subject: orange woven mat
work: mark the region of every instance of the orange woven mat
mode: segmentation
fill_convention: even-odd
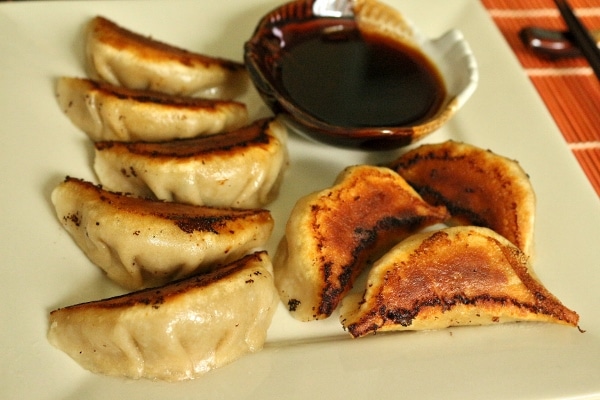
[[[566,27],[556,7],[553,0],[481,0],[483,4],[511,47],[554,118],[556,123],[597,193],[600,197],[600,80],[594,75],[585,58],[575,58],[550,60],[539,57],[526,48],[519,38],[519,32],[523,27],[530,26],[566,30]],[[600,29],[600,0],[570,0],[569,3],[587,28],[591,30]]]

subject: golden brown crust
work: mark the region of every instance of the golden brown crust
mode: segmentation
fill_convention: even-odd
[[[450,141],[444,143],[423,145],[403,155],[389,166],[400,174],[417,190],[424,199],[434,204],[444,204],[452,216],[452,223],[460,225],[473,225],[491,228],[511,241],[527,254],[531,255],[533,237],[535,210],[535,196],[528,177],[517,162],[471,145]]]
[[[266,252],[256,252],[245,256],[213,271],[203,274],[193,276],[172,282],[162,286],[144,289],[132,292],[119,296],[77,304],[53,310],[50,314],[72,310],[95,309],[105,309],[128,308],[136,305],[147,306],[154,308],[159,308],[164,302],[173,301],[179,296],[183,296],[189,291],[216,283],[237,272],[245,268],[251,263],[262,263],[262,258],[267,257]]]
[[[267,149],[276,138],[269,134],[268,127],[273,118],[267,118],[255,121],[251,124],[233,131],[220,134],[190,139],[159,142],[136,142],[100,141],[95,143],[96,151],[102,151],[108,149],[116,153],[138,155],[157,160],[180,158],[178,159],[203,157],[207,155],[216,156],[226,155],[232,157],[237,153],[243,153],[251,146],[261,146]]]
[[[427,226],[444,221],[448,216],[446,208],[432,206],[423,201],[402,178],[389,169],[370,166],[356,166],[348,168],[341,174],[333,187],[308,196],[299,201],[292,212],[286,230],[286,236],[274,259],[275,279],[282,299],[296,318],[303,320],[327,318],[336,308],[342,297],[348,292],[357,276],[370,259],[410,234]]]
[[[114,96],[123,99],[130,99],[142,103],[152,103],[168,105],[174,109],[178,108],[195,110],[214,109],[223,104],[234,104],[245,107],[243,103],[231,100],[208,99],[196,97],[177,95],[171,95],[155,91],[134,89],[109,84],[105,82],[101,82],[88,79],[78,79],[90,87],[90,90],[98,91],[110,96]]]
[[[105,18],[98,16],[90,21],[86,34],[86,55],[88,74],[91,78],[108,82],[112,84],[137,89],[146,89],[170,94],[216,98],[234,98],[247,90],[249,81],[244,65],[238,62],[188,51],[141,35],[124,28]]]
[[[249,224],[251,219],[253,224],[272,224],[272,218],[269,210],[259,209],[245,210],[241,209],[227,208],[200,207],[191,205],[150,200],[127,195],[122,193],[106,191],[100,186],[77,178],[67,177],[65,183],[77,186],[79,192],[86,198],[97,200],[114,208],[117,212],[134,217],[139,216],[145,217],[149,216],[165,221],[170,221],[185,233],[200,232],[218,233],[224,229],[228,232],[232,229],[232,224],[237,220],[244,224]],[[77,215],[64,216],[77,225]]]
[[[191,52],[181,48],[164,43],[128,30],[101,16],[96,16],[91,23],[91,29],[99,41],[108,44],[117,49],[126,49],[133,52],[142,58],[152,62],[162,62],[167,58],[173,61],[181,63],[187,66],[194,66],[196,65],[205,66],[213,64],[217,64],[229,70],[234,71],[244,70],[243,64],[220,58],[211,57],[196,53]]]
[[[400,191],[392,186],[388,176],[369,169],[353,175],[345,183],[347,190],[332,191],[311,206],[310,230],[315,234],[315,243],[322,261],[321,268],[324,284],[321,294],[322,302],[318,312],[324,314],[330,314],[337,306],[341,295],[345,294],[369,257],[378,250],[422,227],[443,221],[447,215],[444,208],[433,208],[425,205],[421,199],[406,191]]]
[[[578,322],[578,315],[564,306],[538,281],[531,275],[526,255],[501,236],[486,228],[472,227],[456,227],[430,233],[418,235],[400,244],[375,264],[369,276],[365,295],[347,299],[342,307],[342,323],[352,336],[357,337],[381,331],[431,329],[460,325],[475,325],[517,320],[551,322],[576,326]]]

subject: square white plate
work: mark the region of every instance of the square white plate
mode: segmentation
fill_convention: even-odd
[[[243,42],[249,37],[259,17],[280,3],[275,0],[172,1],[105,1],[0,3],[0,145],[1,255],[0,397],[7,399],[46,399],[295,398],[544,399],[549,398],[600,398],[600,203],[526,76],[480,3],[468,0],[388,0],[433,38],[451,28],[460,28],[472,46],[480,66],[480,84],[474,96],[448,125],[426,141],[461,140],[519,160],[531,177],[538,199],[535,270],[546,287],[581,316],[582,334],[575,328],[545,324],[511,324],[488,327],[465,327],[429,332],[388,334],[351,341],[335,317],[325,321],[302,323],[291,319],[282,305],[276,314],[265,349],[193,381],[175,384],[107,378],[87,372],[45,340],[48,312],[58,307],[121,293],[83,255],[57,221],[48,195],[66,174],[96,181],[91,168],[90,143],[60,112],[52,93],[55,79],[62,75],[83,76],[81,30],[90,17],[101,14],[128,28],[195,51],[241,60]],[[298,197],[329,185],[347,164],[378,163],[393,159],[398,153],[366,153],[322,147],[294,136],[290,137],[291,165],[279,199],[271,206],[277,225],[269,250],[278,242],[289,211]],[[249,100],[255,116],[265,112],[255,97]]]

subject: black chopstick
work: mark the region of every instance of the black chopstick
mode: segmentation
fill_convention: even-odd
[[[573,11],[566,0],[554,0],[574,40],[587,60],[598,79],[600,79],[600,51],[596,43],[589,32],[575,15]]]

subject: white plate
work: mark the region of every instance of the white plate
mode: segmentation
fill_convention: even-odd
[[[393,334],[350,340],[335,319],[304,324],[291,319],[282,306],[276,315],[265,349],[193,381],[175,384],[117,379],[92,375],[46,341],[47,313],[56,307],[121,293],[88,261],[57,222],[48,195],[66,174],[93,180],[89,142],[61,113],[53,97],[53,80],[60,75],[83,75],[79,35],[86,20],[99,13],[135,30],[190,49],[241,60],[243,41],[249,37],[258,18],[277,4],[276,0],[220,0],[216,1],[118,1],[0,3],[0,124],[3,139],[0,147],[2,275],[0,281],[2,329],[0,333],[0,397],[8,399],[30,399],[309,398],[394,398],[527,399],[600,397],[600,248],[599,244],[600,204],[545,108],[478,0],[389,0],[432,37],[454,27],[461,30],[473,48],[480,67],[480,85],[472,98],[446,128],[426,139],[432,143],[453,137],[519,160],[530,175],[538,196],[536,271],[543,283],[569,307],[580,312],[582,333],[574,328],[545,324],[511,324],[488,327],[466,327],[429,332]],[[387,161],[394,153],[369,154],[325,148],[294,136],[290,142],[292,167],[283,186],[281,198],[271,207],[278,224],[271,246],[278,240],[288,212],[299,195],[330,185],[340,170],[349,164]]]

